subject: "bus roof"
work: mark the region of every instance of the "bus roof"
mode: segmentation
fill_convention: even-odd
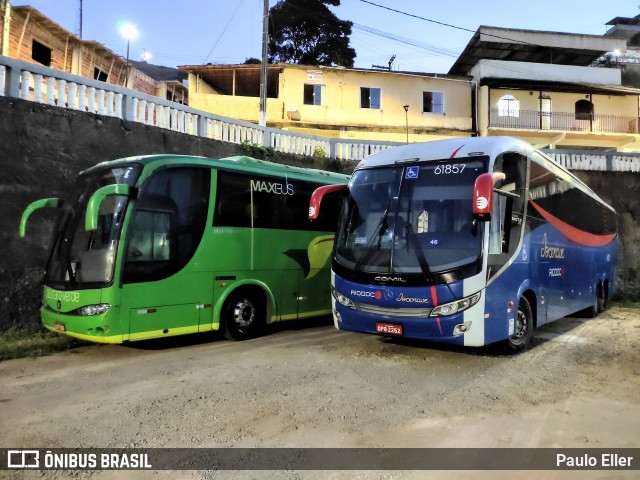
[[[291,176],[321,183],[347,183],[349,176],[343,174],[316,169],[285,165],[244,156],[236,156],[217,159],[199,156],[164,154],[135,156],[102,162],[84,171],[83,173],[105,168],[115,168],[134,164],[154,168],[169,165],[193,165],[206,166],[228,170],[235,170],[275,176]]]
[[[493,158],[506,151],[518,152],[524,155],[530,154],[533,149],[531,145],[521,140],[510,137],[466,137],[412,144],[391,148],[369,156],[359,163],[356,169],[375,167],[400,163],[412,160],[419,161],[441,160],[445,159],[462,158],[473,156],[487,155]]]
[[[362,160],[357,166],[355,170],[391,165],[413,161],[433,161],[449,159],[460,159],[472,156],[488,156],[493,160],[499,155],[506,152],[513,152],[533,158],[540,163],[548,170],[562,171],[574,185],[613,211],[613,208],[602,199],[587,185],[566,168],[554,161],[542,152],[526,142],[513,137],[466,137],[411,144],[392,148],[371,155]]]

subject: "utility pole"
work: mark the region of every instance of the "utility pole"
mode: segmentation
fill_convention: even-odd
[[[268,32],[269,0],[264,0],[263,15],[263,28],[262,51],[260,82],[260,110],[259,125],[265,127],[266,123],[267,90],[267,74],[268,52],[269,35]]]
[[[83,35],[83,0],[79,0],[79,37],[82,41]]]
[[[0,52],[1,55],[5,56],[9,55],[10,26],[11,10],[11,4],[10,0],[4,0],[4,10],[2,30],[2,46]]]

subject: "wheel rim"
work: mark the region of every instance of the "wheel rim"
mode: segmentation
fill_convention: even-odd
[[[526,336],[528,327],[528,319],[526,314],[522,309],[518,309],[517,313],[515,331],[514,335],[510,337],[511,342],[517,345],[522,344]]]
[[[250,327],[253,323],[256,317],[256,310],[255,306],[251,300],[244,298],[237,301],[233,309],[233,316],[234,324],[239,328],[245,328]]]

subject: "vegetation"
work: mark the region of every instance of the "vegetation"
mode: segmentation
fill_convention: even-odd
[[[66,350],[89,344],[65,335],[56,334],[43,329],[41,326],[20,327],[15,327],[0,333],[0,361],[19,358],[44,356],[56,352]]]
[[[266,147],[262,145],[249,142],[250,141],[246,140],[241,143],[242,152],[247,156],[259,159],[269,160],[274,155],[275,151],[273,147]]]
[[[349,46],[349,38],[352,27],[352,22],[340,20],[327,6],[340,6],[340,0],[281,0],[270,9],[269,16],[270,20],[269,63],[276,63],[280,62],[297,64],[353,67],[356,54],[354,49]]]
[[[316,146],[312,156],[313,156],[314,159],[322,159],[327,157],[325,150],[321,147],[320,146]]]

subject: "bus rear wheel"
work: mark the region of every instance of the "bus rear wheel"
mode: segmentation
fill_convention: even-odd
[[[595,295],[593,300],[593,304],[585,310],[585,316],[588,318],[597,318],[598,314],[603,312],[605,308],[605,302],[604,293],[601,284],[598,284],[595,288]]]
[[[515,320],[515,329],[514,334],[504,341],[502,343],[503,350],[507,353],[512,354],[520,352],[524,350],[530,345],[533,335],[533,316],[531,307],[528,301],[525,297],[521,297],[519,302]]]
[[[265,315],[264,300],[256,293],[250,290],[235,292],[226,300],[223,310],[223,318],[226,338],[240,341],[248,339],[258,335],[265,323]]]
[[[605,311],[607,307],[605,291],[602,285],[603,284],[598,284],[597,291],[597,303],[598,313],[601,313]]]

